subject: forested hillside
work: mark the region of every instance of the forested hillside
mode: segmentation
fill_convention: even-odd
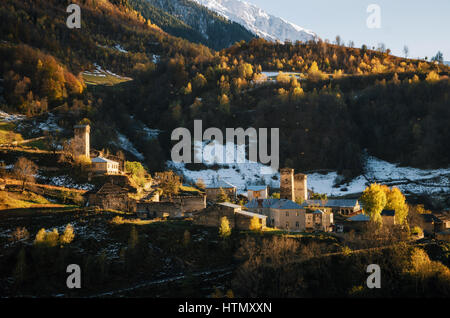
[[[60,125],[67,128],[83,118],[90,118],[93,128],[93,145],[99,149],[106,146],[116,151],[110,143],[118,131],[126,134],[145,158],[145,162],[151,170],[162,169],[170,149],[170,132],[177,127],[192,127],[194,119],[203,119],[203,127],[280,127],[280,164],[302,171],[317,169],[335,169],[349,177],[358,174],[361,168],[360,157],[364,149],[383,159],[421,167],[442,167],[450,164],[450,153],[448,148],[450,111],[448,65],[395,57],[384,51],[344,47],[320,41],[307,43],[274,43],[259,39],[239,42],[227,49],[216,52],[202,45],[169,35],[131,7],[132,1],[117,1],[95,0],[75,1],[81,5],[83,14],[81,30],[71,30],[66,27],[66,4],[56,0],[4,0],[0,5],[1,60],[0,64],[3,92],[3,108],[24,113],[30,116],[51,110],[59,115]],[[85,85],[81,72],[92,69],[96,66],[133,78],[132,81],[109,87]],[[138,129],[140,123],[163,131],[158,140],[151,140]],[[273,78],[267,78],[267,71],[275,72]]]

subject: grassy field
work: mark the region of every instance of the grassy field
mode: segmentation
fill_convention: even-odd
[[[4,144],[11,143],[15,141],[19,142],[23,140],[23,139],[21,135],[14,132],[16,126],[14,123],[8,122],[0,122],[0,144]]]
[[[131,78],[125,77],[114,76],[110,74],[103,71],[101,71],[101,76],[97,75],[83,73],[82,75],[84,80],[86,84],[91,85],[101,85],[112,86],[125,82],[132,80]]]

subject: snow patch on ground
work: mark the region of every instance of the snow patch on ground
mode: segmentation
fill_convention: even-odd
[[[364,164],[364,173],[348,183],[336,187],[335,185],[341,177],[335,172],[330,172],[326,174],[314,173],[308,175],[308,188],[319,193],[325,193],[330,196],[336,196],[361,192],[370,184],[374,182],[398,187],[403,193],[421,194],[450,193],[450,168],[429,170],[407,167],[401,167],[396,164],[390,163],[372,156],[366,156]]]
[[[406,194],[427,194],[450,193],[450,168],[429,170],[407,167],[402,167],[366,154],[364,161],[364,167],[363,174],[346,183],[342,183],[343,177],[334,171],[323,173],[316,172],[308,174],[308,189],[334,197],[363,192],[368,185],[375,182],[397,187]],[[187,169],[186,164],[168,161],[167,166],[182,173],[188,181],[195,182],[201,178],[207,186],[219,179],[226,181],[236,186],[239,193],[243,193],[248,185],[265,184],[273,188],[280,188],[280,174],[269,167],[259,163],[251,162],[237,163],[236,156],[233,163],[214,165],[218,158],[231,158],[230,149],[236,153],[240,146],[232,144],[228,151],[225,145],[220,145],[214,152],[215,142],[205,142],[196,144],[197,151],[196,158],[201,158],[200,149],[203,149],[203,164],[208,168],[199,171]]]
[[[144,155],[137,150],[129,139],[124,135],[120,133],[117,133],[119,144],[120,147],[125,150],[129,152],[135,156],[135,157],[141,161],[142,161],[145,159]]]
[[[48,113],[48,115],[47,119],[43,122],[39,122],[39,124],[35,119],[34,122],[34,127],[32,131],[33,134],[38,133],[42,131],[54,132],[63,130],[57,123],[57,119],[53,113]]]
[[[128,53],[128,51],[123,48],[120,44],[116,44],[114,47],[115,49],[122,53]]]
[[[5,112],[0,110],[0,121],[9,122],[14,122],[23,120],[25,117],[24,115],[16,114],[9,114]]]
[[[169,168],[180,171],[188,181],[195,182],[199,179],[203,180],[207,186],[212,184],[218,179],[226,181],[237,187],[238,194],[245,192],[247,185],[260,184],[265,184],[271,187],[279,187],[279,173],[268,166],[259,163],[246,160],[241,154],[245,153],[245,145],[236,145],[232,143],[227,143],[223,145],[215,141],[211,142],[206,141],[204,142],[196,142],[195,147],[199,151],[195,151],[195,157],[199,160],[203,157],[203,164],[210,168],[203,170],[196,171],[187,169],[185,163],[181,163],[170,161],[167,164]],[[217,162],[231,162],[229,163],[221,164]],[[220,168],[214,169],[216,163]]]
[[[75,189],[89,191],[94,189],[94,185],[88,183],[82,184],[78,184],[70,177],[66,175],[61,175],[63,176],[58,176],[47,178],[45,178],[46,182],[50,185],[58,186]]]
[[[127,79],[131,80],[131,78],[127,77],[121,76],[112,72],[108,70],[103,70],[101,66],[94,62],[95,70],[91,71],[84,71],[83,73],[84,75],[100,77],[105,77],[108,75],[119,78],[123,79]]]

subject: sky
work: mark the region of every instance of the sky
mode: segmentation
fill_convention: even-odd
[[[444,60],[450,61],[450,0],[374,0],[368,1],[362,0],[243,0],[257,6],[271,14],[283,18],[288,21],[315,32],[320,38],[334,40],[338,34],[346,45],[350,40],[354,40],[355,46],[359,47],[363,44],[377,47],[379,43],[384,43],[395,55],[404,56],[403,47],[408,45],[409,51],[408,57],[432,58],[440,50],[444,55]],[[367,7],[373,3],[380,7],[380,28],[369,28],[366,21],[372,12],[367,13]]]

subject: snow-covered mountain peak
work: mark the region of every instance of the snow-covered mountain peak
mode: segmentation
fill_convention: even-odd
[[[293,42],[298,41],[306,42],[317,38],[315,33],[283,19],[270,14],[250,3],[238,0],[190,0],[204,6],[230,20],[239,23],[255,34],[268,40],[275,41],[282,41],[289,40]]]

